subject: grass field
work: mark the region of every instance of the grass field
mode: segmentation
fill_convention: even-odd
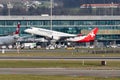
[[[28,60],[23,61],[13,60],[6,60],[2,61],[1,59],[0,64],[0,68],[75,68],[86,69],[90,70],[88,69],[96,69],[100,70],[98,69],[103,70],[101,69],[105,70],[104,69],[110,70],[115,69],[120,70],[120,62],[118,61],[107,61],[107,65],[106,66],[102,66],[101,63],[101,61],[84,61],[84,65],[83,66],[83,61],[68,61],[60,60],[54,61],[42,60],[38,61],[40,60],[33,60],[35,61],[30,60],[26,61]]]
[[[96,54],[90,53],[88,51],[94,51],[93,49],[86,49],[72,50],[68,50],[62,49],[64,50],[57,50],[59,51],[55,50],[40,50],[36,49],[38,50],[34,49],[33,50],[35,51],[30,50],[32,51],[26,51],[28,50],[24,51],[20,50],[20,53],[18,54],[16,49],[14,52],[5,51],[5,52],[3,55],[1,51],[0,53],[0,56],[45,56],[43,57],[47,56],[51,57],[49,56],[56,57],[62,57],[60,56],[67,57],[77,57],[88,56],[92,56],[105,57],[105,56],[110,57],[120,57],[120,53],[119,52],[113,53],[101,53],[103,52]],[[119,49],[115,49],[113,51],[117,50]],[[96,49],[94,50],[98,50],[100,49]],[[87,53],[86,50],[88,50]]]
[[[37,75],[8,75],[4,74],[6,75],[2,74],[4,75],[0,75],[0,80],[120,80],[120,78],[118,77],[114,78],[116,77],[108,77],[104,78],[98,77],[86,77],[72,76],[51,76]]]

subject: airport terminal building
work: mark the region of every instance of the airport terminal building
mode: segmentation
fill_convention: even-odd
[[[84,35],[86,34],[95,27],[98,27],[99,29],[99,31],[97,35],[96,40],[99,42],[104,42],[104,44],[109,44],[114,42],[115,43],[120,44],[120,16],[66,16],[60,15],[62,16],[51,16],[53,17],[49,16],[0,16],[0,35],[2,35],[15,31],[15,28],[18,22],[20,22],[21,26],[20,35],[23,36],[28,35],[23,31],[27,28],[32,27],[39,27],[44,28],[51,29],[51,21],[52,23],[52,29],[58,31],[64,32],[72,34],[80,34],[80,33]]]

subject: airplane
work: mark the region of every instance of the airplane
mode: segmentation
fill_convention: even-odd
[[[98,28],[94,28],[87,36],[83,36],[72,34],[65,33],[51,30],[41,28],[31,27],[32,28],[25,29],[24,32],[28,33],[42,36],[50,38],[56,41],[61,40],[63,39],[67,41],[78,42],[89,42],[94,41],[96,34],[98,30]]]
[[[14,35],[1,36],[0,39],[0,46],[2,46],[11,45],[15,43],[19,37],[20,28],[20,24],[18,22],[16,30],[13,34]]]

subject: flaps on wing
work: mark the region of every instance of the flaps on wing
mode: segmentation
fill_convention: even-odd
[[[71,38],[77,37],[75,36],[64,36],[60,38],[59,41],[64,41],[62,40],[66,41],[66,39]]]

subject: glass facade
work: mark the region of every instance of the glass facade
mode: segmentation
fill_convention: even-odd
[[[112,20],[110,19],[102,20],[104,19],[99,20],[97,19],[91,20],[83,19],[85,20],[79,19],[80,20],[76,19],[70,20],[68,19],[64,20],[66,19],[61,20],[63,19],[58,20],[60,19],[53,19],[52,24],[53,30],[64,32],[72,34],[77,34],[82,33],[84,35],[86,34],[95,27],[98,27],[99,29],[99,31],[96,38],[98,40],[115,40],[119,42],[120,40],[120,20],[116,19]],[[29,27],[38,27],[50,29],[51,24],[50,21],[51,20],[45,19],[39,19],[41,20],[36,19],[36,20],[31,19],[27,20],[29,19],[24,20],[26,19],[21,19],[17,20],[0,20],[0,34],[3,35],[7,33],[15,31],[16,28],[15,28],[18,22],[20,22],[21,26],[21,32],[20,30],[21,34],[20,35],[22,36],[27,34],[28,33],[24,33],[24,30]]]

